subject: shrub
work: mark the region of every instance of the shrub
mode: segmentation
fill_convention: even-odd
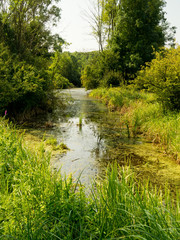
[[[98,77],[97,74],[98,76],[96,69],[95,70],[94,66],[87,65],[84,69],[83,71],[82,69],[82,74],[81,79],[83,87],[85,87],[87,89],[93,89],[98,87],[99,83]]]
[[[38,105],[42,103],[45,98],[47,90],[50,90],[51,86],[51,81],[48,81],[47,74],[45,70],[38,70],[38,68],[23,61],[19,61],[19,59],[11,55],[7,47],[0,43],[0,103],[0,112],[3,113],[5,108],[10,108],[11,112],[16,111],[21,111]]]
[[[164,49],[160,52],[156,54],[156,58],[151,61],[153,62],[147,64],[138,74],[138,76],[135,81],[136,85],[141,88],[145,88],[152,92],[156,93],[160,102],[162,103],[165,109],[175,109],[179,110],[180,108],[180,97],[179,99],[180,93],[180,47],[176,48],[178,49]]]
[[[65,52],[64,53],[56,52],[55,52],[53,57],[51,57],[51,63],[49,67],[49,71],[48,71],[54,83],[56,89],[57,88],[67,88],[74,85],[76,86],[80,86],[81,85],[80,78],[80,74],[78,68],[77,60],[74,56],[69,53]]]
[[[101,85],[105,87],[114,86],[112,87],[118,86],[124,82],[123,79],[122,74],[120,72],[111,70],[112,71],[107,72],[104,76],[101,82]]]
[[[73,86],[69,81],[68,79],[64,77],[60,74],[56,73],[54,76],[54,77],[53,81],[55,89],[66,89]]]

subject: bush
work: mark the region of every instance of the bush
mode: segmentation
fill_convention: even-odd
[[[80,74],[78,68],[77,60],[74,56],[67,52],[61,53],[57,51],[51,59],[51,64],[49,67],[49,73],[54,83],[56,89],[57,88],[67,88],[74,85],[79,87],[81,85],[80,78]]]
[[[180,47],[176,48],[178,49],[163,49],[160,53],[156,53],[156,57],[151,63],[147,63],[146,67],[145,67],[138,73],[138,77],[135,79],[135,83],[138,87],[143,88],[145,88],[152,92],[156,93],[160,102],[161,102],[165,109],[170,109],[175,110],[173,109],[179,110],[180,108],[180,52]]]
[[[124,82],[124,80],[122,76],[122,74],[118,69],[118,62],[119,56],[111,51],[110,50],[106,50],[102,52],[101,53],[97,52],[88,60],[88,62],[81,72],[81,77],[82,85],[87,89],[93,89],[99,87],[119,86],[120,84]]]
[[[73,84],[69,82],[69,80],[61,75],[57,73],[54,75],[54,79],[53,80],[55,89],[66,89],[73,86]]]
[[[99,83],[98,75],[97,71],[94,66],[87,65],[84,69],[83,71],[82,69],[82,74],[81,79],[83,87],[85,87],[87,89],[93,89],[98,87]]]
[[[107,74],[105,74],[101,82],[101,85],[105,87],[113,86],[111,87],[113,87],[121,85],[124,81],[123,80],[122,74],[120,72],[111,70],[112,71],[107,72]]]
[[[0,94],[1,92],[0,99],[0,111],[3,112],[5,108],[11,108],[11,111],[17,110],[24,110],[24,108],[30,108],[40,103],[45,96],[45,92],[50,88],[50,82],[46,81],[47,77],[43,71],[39,71],[36,67],[21,61],[11,55],[7,47],[2,44],[0,46]]]

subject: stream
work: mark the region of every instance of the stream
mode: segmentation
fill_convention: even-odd
[[[64,142],[70,150],[62,154],[58,154],[52,158],[52,165],[54,169],[61,170],[62,174],[68,175],[71,174],[76,178],[80,177],[81,182],[87,186],[91,183],[96,176],[103,174],[108,164],[116,161],[119,165],[123,166],[128,165],[136,171],[139,178],[149,178],[153,184],[164,185],[168,183],[172,190],[176,188],[180,189],[180,165],[178,165],[166,155],[161,147],[148,142],[142,137],[132,138],[128,138],[127,129],[122,125],[119,112],[110,112],[104,104],[94,98],[88,97],[88,93],[82,88],[74,89],[57,91],[56,96],[67,103],[64,107],[57,105],[52,113],[44,114],[38,116],[31,119],[31,122],[24,126],[27,132],[40,138],[46,133],[49,136],[56,138],[58,143]],[[51,123],[52,127],[46,128],[47,123]]]

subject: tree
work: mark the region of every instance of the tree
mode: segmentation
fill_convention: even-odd
[[[94,53],[89,59],[87,63],[84,67],[81,72],[81,80],[83,87],[85,87],[87,89],[91,89],[96,88],[100,85],[100,81],[103,77],[104,71],[104,67],[102,59],[102,54],[104,54],[105,53],[94,52]]]
[[[105,50],[102,52],[94,52],[91,56],[86,63],[86,65],[82,67],[81,76],[82,85],[87,89],[98,88],[96,87],[103,86],[103,87],[116,86],[122,84],[123,80],[122,75],[117,69],[118,67],[118,63],[116,55],[110,50]]]
[[[105,30],[107,37],[108,42],[112,37],[113,36],[117,21],[118,11],[120,8],[121,0],[103,0],[103,19]]]
[[[9,107],[11,111],[17,110],[14,108],[18,108],[18,112],[19,111],[30,108],[34,105],[38,106],[37,105],[40,100],[45,97],[45,92],[50,89],[48,83],[45,79],[41,71],[33,66],[24,62],[21,62],[17,59],[12,57],[10,52],[7,47],[0,43],[0,101],[0,112],[2,112],[5,108]]]
[[[91,1],[91,6],[89,9],[89,11],[85,11],[84,14],[85,19],[86,19],[91,27],[92,31],[92,35],[94,36],[98,43],[99,49],[99,51],[103,51],[104,47],[105,39],[106,41],[106,36],[103,19],[103,18],[104,0],[95,0]]]
[[[153,57],[153,52],[164,46],[167,40],[172,40],[174,34],[168,34],[168,29],[169,27],[164,16],[163,8],[165,5],[165,0],[121,0],[121,2],[117,18],[116,29],[112,38],[110,42],[110,45],[114,52],[119,54],[119,69],[123,74],[126,79],[133,78],[135,74],[145,62],[151,61]]]
[[[3,112],[3,110],[8,108],[12,114],[18,111],[22,113],[24,110],[28,111],[35,107],[39,107],[45,109],[47,105],[47,100],[53,86],[52,80],[50,78],[48,70],[50,60],[50,56],[52,56],[52,51],[55,49],[60,51],[63,41],[58,34],[53,35],[49,29],[50,24],[57,24],[57,22],[60,18],[60,8],[54,5],[61,0],[2,0],[0,3],[0,29],[1,33],[0,38],[1,43],[0,46],[0,111]]]
[[[85,18],[86,18],[90,25],[92,29],[92,34],[96,39],[98,43],[99,47],[99,51],[103,52],[105,44],[110,40],[113,35],[116,25],[116,21],[121,2],[121,0],[93,0],[89,3],[91,3],[88,13],[86,10],[84,13]]]
[[[47,55],[49,51],[53,48],[55,43],[57,46],[57,41],[62,42],[62,40],[59,36],[55,35],[53,36],[47,27],[51,22],[54,26],[60,18],[60,8],[54,5],[52,0],[7,0],[1,2],[0,6],[1,26],[2,29],[7,32],[11,31],[13,33],[13,44],[9,45],[11,51],[19,55],[20,58],[28,61],[31,56]],[[57,3],[61,0],[57,0],[55,2]],[[8,34],[7,36],[12,36],[12,35]]]
[[[80,75],[78,67],[77,58],[68,52],[61,53],[57,51],[51,59],[52,61],[52,63],[49,70],[50,70],[50,75],[56,86],[57,85],[58,87],[63,86],[63,88],[67,87],[71,85],[72,85],[80,87],[81,86]]]

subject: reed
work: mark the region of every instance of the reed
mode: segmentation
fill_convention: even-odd
[[[0,239],[6,240],[10,239],[27,240],[46,240],[62,239],[71,240],[80,239],[84,240],[89,239],[138,239],[155,240],[153,239],[169,240],[180,239],[180,209],[179,196],[177,191],[177,199],[174,199],[168,189],[163,193],[159,190],[154,189],[149,182],[145,181],[140,182],[130,168],[121,168],[116,165],[108,168],[105,177],[94,182],[91,189],[91,193],[87,195],[84,188],[80,183],[79,179],[75,180],[71,177],[63,177],[60,172],[52,171],[50,164],[50,155],[44,151],[43,142],[38,152],[34,154],[22,145],[23,140],[23,136],[19,136],[14,127],[9,125],[5,120],[0,119],[0,224]]]
[[[143,133],[150,140],[154,143],[161,144],[166,152],[175,158],[177,162],[180,162],[180,113],[168,111],[164,112],[162,105],[157,101],[157,97],[155,95],[144,92],[136,91],[130,88],[111,88],[109,89],[97,89],[91,92],[92,96],[99,98],[108,105],[110,105],[110,109],[115,109],[119,111],[121,115],[122,124],[127,127],[127,131],[128,137],[135,137],[139,134]],[[122,99],[120,104],[119,100],[120,97]]]
[[[80,130],[82,129],[83,121],[83,117],[82,113],[79,117],[79,121],[78,125]]]

